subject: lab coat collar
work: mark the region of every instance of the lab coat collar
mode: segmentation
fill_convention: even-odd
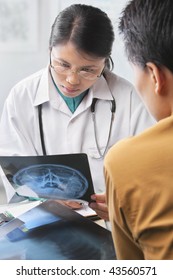
[[[51,80],[49,73],[49,66],[48,66],[44,69],[40,71],[42,71],[39,85],[38,86],[37,93],[35,97],[34,104],[34,106],[37,106],[44,103],[49,101],[50,99],[49,93],[50,89],[50,84],[51,86],[50,78]]]
[[[37,106],[46,102],[50,102],[53,107],[60,110],[69,115],[74,117],[76,115],[85,110],[89,107],[91,106],[93,98],[96,98],[104,100],[112,100],[112,95],[106,79],[103,76],[99,78],[96,82],[90,89],[86,97],[85,98],[86,102],[81,104],[77,109],[75,113],[73,115],[67,106],[66,105],[61,96],[57,95],[57,91],[52,81],[49,71],[49,66],[47,66],[43,71],[42,69],[42,73],[41,77],[36,96],[34,102],[34,106]]]
[[[78,106],[78,107],[72,116],[72,118],[74,118],[82,112],[89,108],[91,105],[93,101],[93,98],[97,98],[103,100],[112,100],[113,98],[109,87],[107,83],[107,81],[102,75],[90,89],[88,93],[84,98],[85,98],[85,102],[81,102],[80,106]]]
[[[96,82],[91,89],[91,92],[93,96],[93,98],[96,98],[104,100],[111,100],[113,99],[110,87],[109,86],[107,79],[103,76],[101,76]]]

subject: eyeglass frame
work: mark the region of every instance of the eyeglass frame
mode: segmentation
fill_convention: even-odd
[[[60,72],[56,71],[56,69],[57,67],[61,67],[63,66],[53,66],[52,64],[51,55],[52,55],[56,58],[53,54],[51,50],[50,55],[50,66],[57,74],[68,75],[73,73],[77,73],[80,77],[85,79],[88,80],[93,81],[102,76],[105,69],[105,64],[102,70],[100,75],[95,74],[86,72],[86,73],[90,74],[94,76],[94,78],[88,78],[81,75],[81,70],[73,71],[70,69],[64,69],[64,71],[63,71]],[[68,73],[66,71],[71,71]],[[65,71],[67,73],[65,73],[63,72]],[[84,72],[86,71],[82,71]]]

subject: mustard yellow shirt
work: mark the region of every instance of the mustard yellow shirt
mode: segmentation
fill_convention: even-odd
[[[139,135],[119,142],[110,149],[105,159],[105,177],[107,188],[107,200],[112,230],[112,234],[118,259],[145,259],[152,260],[173,259],[173,115],[159,122],[151,128]]]

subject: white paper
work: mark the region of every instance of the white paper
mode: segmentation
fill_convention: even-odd
[[[9,203],[9,202],[14,195],[15,194],[15,190],[14,189],[8,180],[6,176],[3,171],[2,167],[0,165],[0,204],[2,204]]]

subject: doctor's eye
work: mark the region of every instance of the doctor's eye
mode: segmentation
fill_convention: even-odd
[[[70,65],[66,63],[62,62],[57,62],[59,63],[55,66],[59,66],[66,69],[70,69]]]
[[[94,73],[95,75],[95,71],[93,69],[85,67],[84,67],[79,71],[90,73]]]

